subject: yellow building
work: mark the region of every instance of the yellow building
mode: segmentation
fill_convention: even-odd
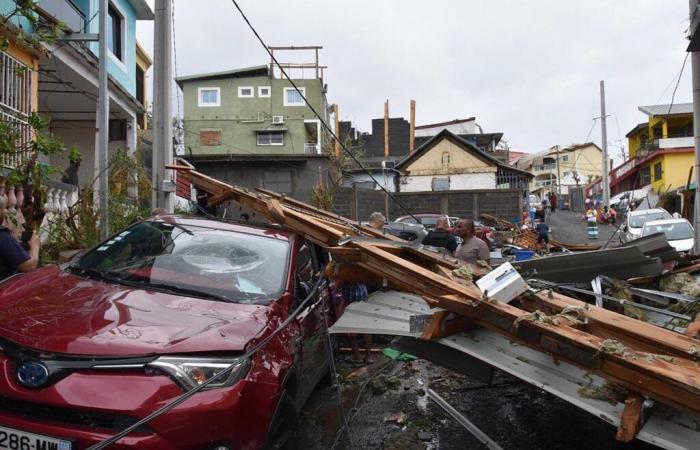
[[[683,187],[688,183],[689,171],[694,164],[693,113],[692,102],[683,104],[640,106],[639,110],[648,116],[648,121],[639,124],[627,134],[630,155],[628,160],[611,171],[610,178],[611,193],[617,193],[648,186],[661,193],[671,191]]]
[[[529,188],[530,192],[540,194],[560,190],[561,194],[568,195],[568,186],[584,185],[601,176],[602,168],[602,151],[595,143],[589,142],[582,144],[573,144],[565,147],[561,146],[556,146],[542,152],[524,155],[513,163],[516,167],[530,172],[534,175]]]
[[[152,65],[152,59],[137,41],[136,44],[136,99],[143,105],[145,110],[148,111],[148,106],[147,79],[146,74],[148,70]],[[147,122],[146,113],[143,113],[138,120],[140,128],[145,130],[147,127]]]

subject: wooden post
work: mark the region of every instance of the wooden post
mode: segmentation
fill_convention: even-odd
[[[334,144],[335,156],[339,156],[341,153],[341,145],[340,140],[341,138],[339,126],[339,108],[337,103],[333,105],[335,120],[335,131],[337,138]]]
[[[353,183],[352,189],[351,210],[351,218],[354,220],[358,220],[358,193],[357,186]]]
[[[409,144],[409,152],[412,153],[415,148],[415,112],[416,104],[415,100],[410,100],[410,121]]]
[[[384,154],[386,160],[389,156],[389,103],[388,98],[384,105]]]
[[[315,78],[318,79],[319,77],[319,49],[317,48],[315,48]]]

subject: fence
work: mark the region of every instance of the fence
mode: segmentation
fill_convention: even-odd
[[[517,190],[496,189],[490,190],[445,191],[437,192],[403,192],[393,193],[399,204],[394,201],[382,191],[360,189],[356,188],[339,188],[334,192],[333,201],[333,212],[353,219],[366,220],[373,211],[383,212],[390,220],[409,214],[425,214],[436,213],[459,217],[476,219],[480,214],[485,213],[497,216],[509,220],[519,217],[522,205],[521,192]]]

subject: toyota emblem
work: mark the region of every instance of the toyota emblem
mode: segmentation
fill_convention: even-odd
[[[28,388],[39,388],[46,384],[50,375],[47,367],[40,362],[34,361],[28,361],[21,364],[16,371],[18,381],[24,386]]]

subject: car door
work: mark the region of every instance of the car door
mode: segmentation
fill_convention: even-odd
[[[325,334],[326,327],[323,309],[330,300],[326,281],[322,280],[321,285],[297,317],[301,335],[297,347],[301,355],[301,373],[300,386],[302,389],[300,399],[302,402],[310,393],[327,368],[328,352]],[[297,304],[305,299],[318,281],[319,277],[323,276],[313,244],[303,241],[300,245],[296,256],[295,279],[295,296]]]

